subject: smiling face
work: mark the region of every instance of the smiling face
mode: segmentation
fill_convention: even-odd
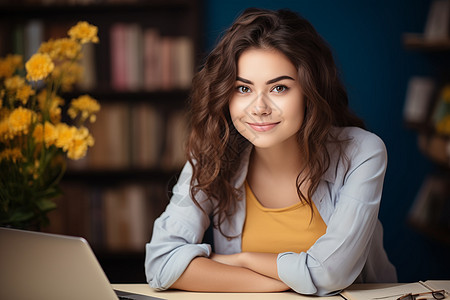
[[[287,57],[277,50],[272,50],[251,48],[243,52],[238,60],[237,75],[234,92],[229,104],[230,114],[234,125],[239,132],[257,148],[268,148],[286,145],[293,143],[297,144],[296,136],[303,122],[305,110],[303,93],[299,82],[297,70]]]

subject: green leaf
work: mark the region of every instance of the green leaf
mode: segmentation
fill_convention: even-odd
[[[34,214],[32,211],[27,211],[29,212],[17,210],[19,211],[16,211],[12,214],[7,222],[8,223],[18,223],[27,221],[33,218]]]
[[[37,201],[36,200],[36,205],[39,209],[40,211],[45,212],[55,209],[57,207],[56,203],[55,203],[51,200],[45,199],[41,199]]]

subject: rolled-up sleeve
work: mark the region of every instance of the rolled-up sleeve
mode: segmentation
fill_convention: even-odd
[[[332,294],[349,286],[359,275],[364,267],[369,252],[374,230],[378,221],[378,214],[387,160],[386,150],[383,141],[373,134],[368,134],[353,145],[353,150],[347,152],[348,159],[347,166],[341,176],[337,175],[336,179],[342,182],[336,182],[330,189],[330,193],[334,194],[335,208],[327,223],[327,231],[307,252],[299,253],[287,252],[278,255],[277,264],[279,277],[294,290],[303,294],[327,295]],[[338,191],[333,189],[338,187]]]
[[[173,190],[173,195],[168,206],[161,216],[155,221],[153,229],[152,240],[146,246],[145,270],[148,283],[154,288],[158,290],[168,289],[183,273],[193,258],[200,256],[210,256],[211,252],[211,246],[207,244],[201,244],[204,233],[210,222],[208,216],[190,199],[189,187],[192,170],[190,165],[187,163],[182,172],[178,181]]]

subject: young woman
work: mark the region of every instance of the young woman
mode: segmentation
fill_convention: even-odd
[[[346,92],[339,79],[331,51],[309,22],[288,10],[275,11],[248,9],[234,23],[208,57],[203,67],[194,78],[191,99],[191,130],[187,146],[188,162],[183,169],[166,210],[155,222],[152,240],[146,247],[146,274],[149,284],[156,289],[172,288],[196,291],[231,292],[271,292],[291,289],[302,294],[328,295],[343,289],[355,282],[396,282],[396,274],[383,249],[382,230],[378,215],[387,158],[384,144],[377,136],[364,130],[363,122],[350,112]],[[214,248],[202,240],[210,224],[213,228]]]

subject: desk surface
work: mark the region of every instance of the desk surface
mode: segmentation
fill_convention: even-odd
[[[326,297],[306,296],[298,294],[294,292],[266,293],[212,293],[190,292],[171,290],[159,292],[156,291],[146,284],[113,284],[113,289],[122,290],[128,292],[141,294],[169,300],[183,300],[212,299],[216,300],[243,299],[265,300],[308,299],[322,300],[343,299],[341,296]],[[432,290],[438,290],[443,289],[450,292],[450,280],[442,281],[431,281],[411,283],[383,284],[354,284],[345,291],[353,291],[352,295],[344,293],[348,297],[356,299],[366,299],[370,295],[379,297],[383,292],[391,296],[385,297],[391,299],[396,299],[399,295],[411,292],[416,293]],[[356,297],[355,291],[358,293],[365,292]],[[450,299],[449,293],[445,299]],[[376,292],[376,295],[372,295],[372,292]],[[426,289],[424,285],[428,285]]]
[[[147,284],[112,284],[113,288],[119,290],[135,293],[171,300],[190,300],[205,299],[212,300],[210,299],[219,300],[239,299],[270,300],[278,300],[294,299],[298,300],[305,299],[314,299],[327,300],[338,299],[342,300],[343,298],[339,296],[329,297],[322,297],[306,296],[300,295],[294,292],[268,293],[211,293],[189,292],[173,290],[158,292],[154,290]]]

